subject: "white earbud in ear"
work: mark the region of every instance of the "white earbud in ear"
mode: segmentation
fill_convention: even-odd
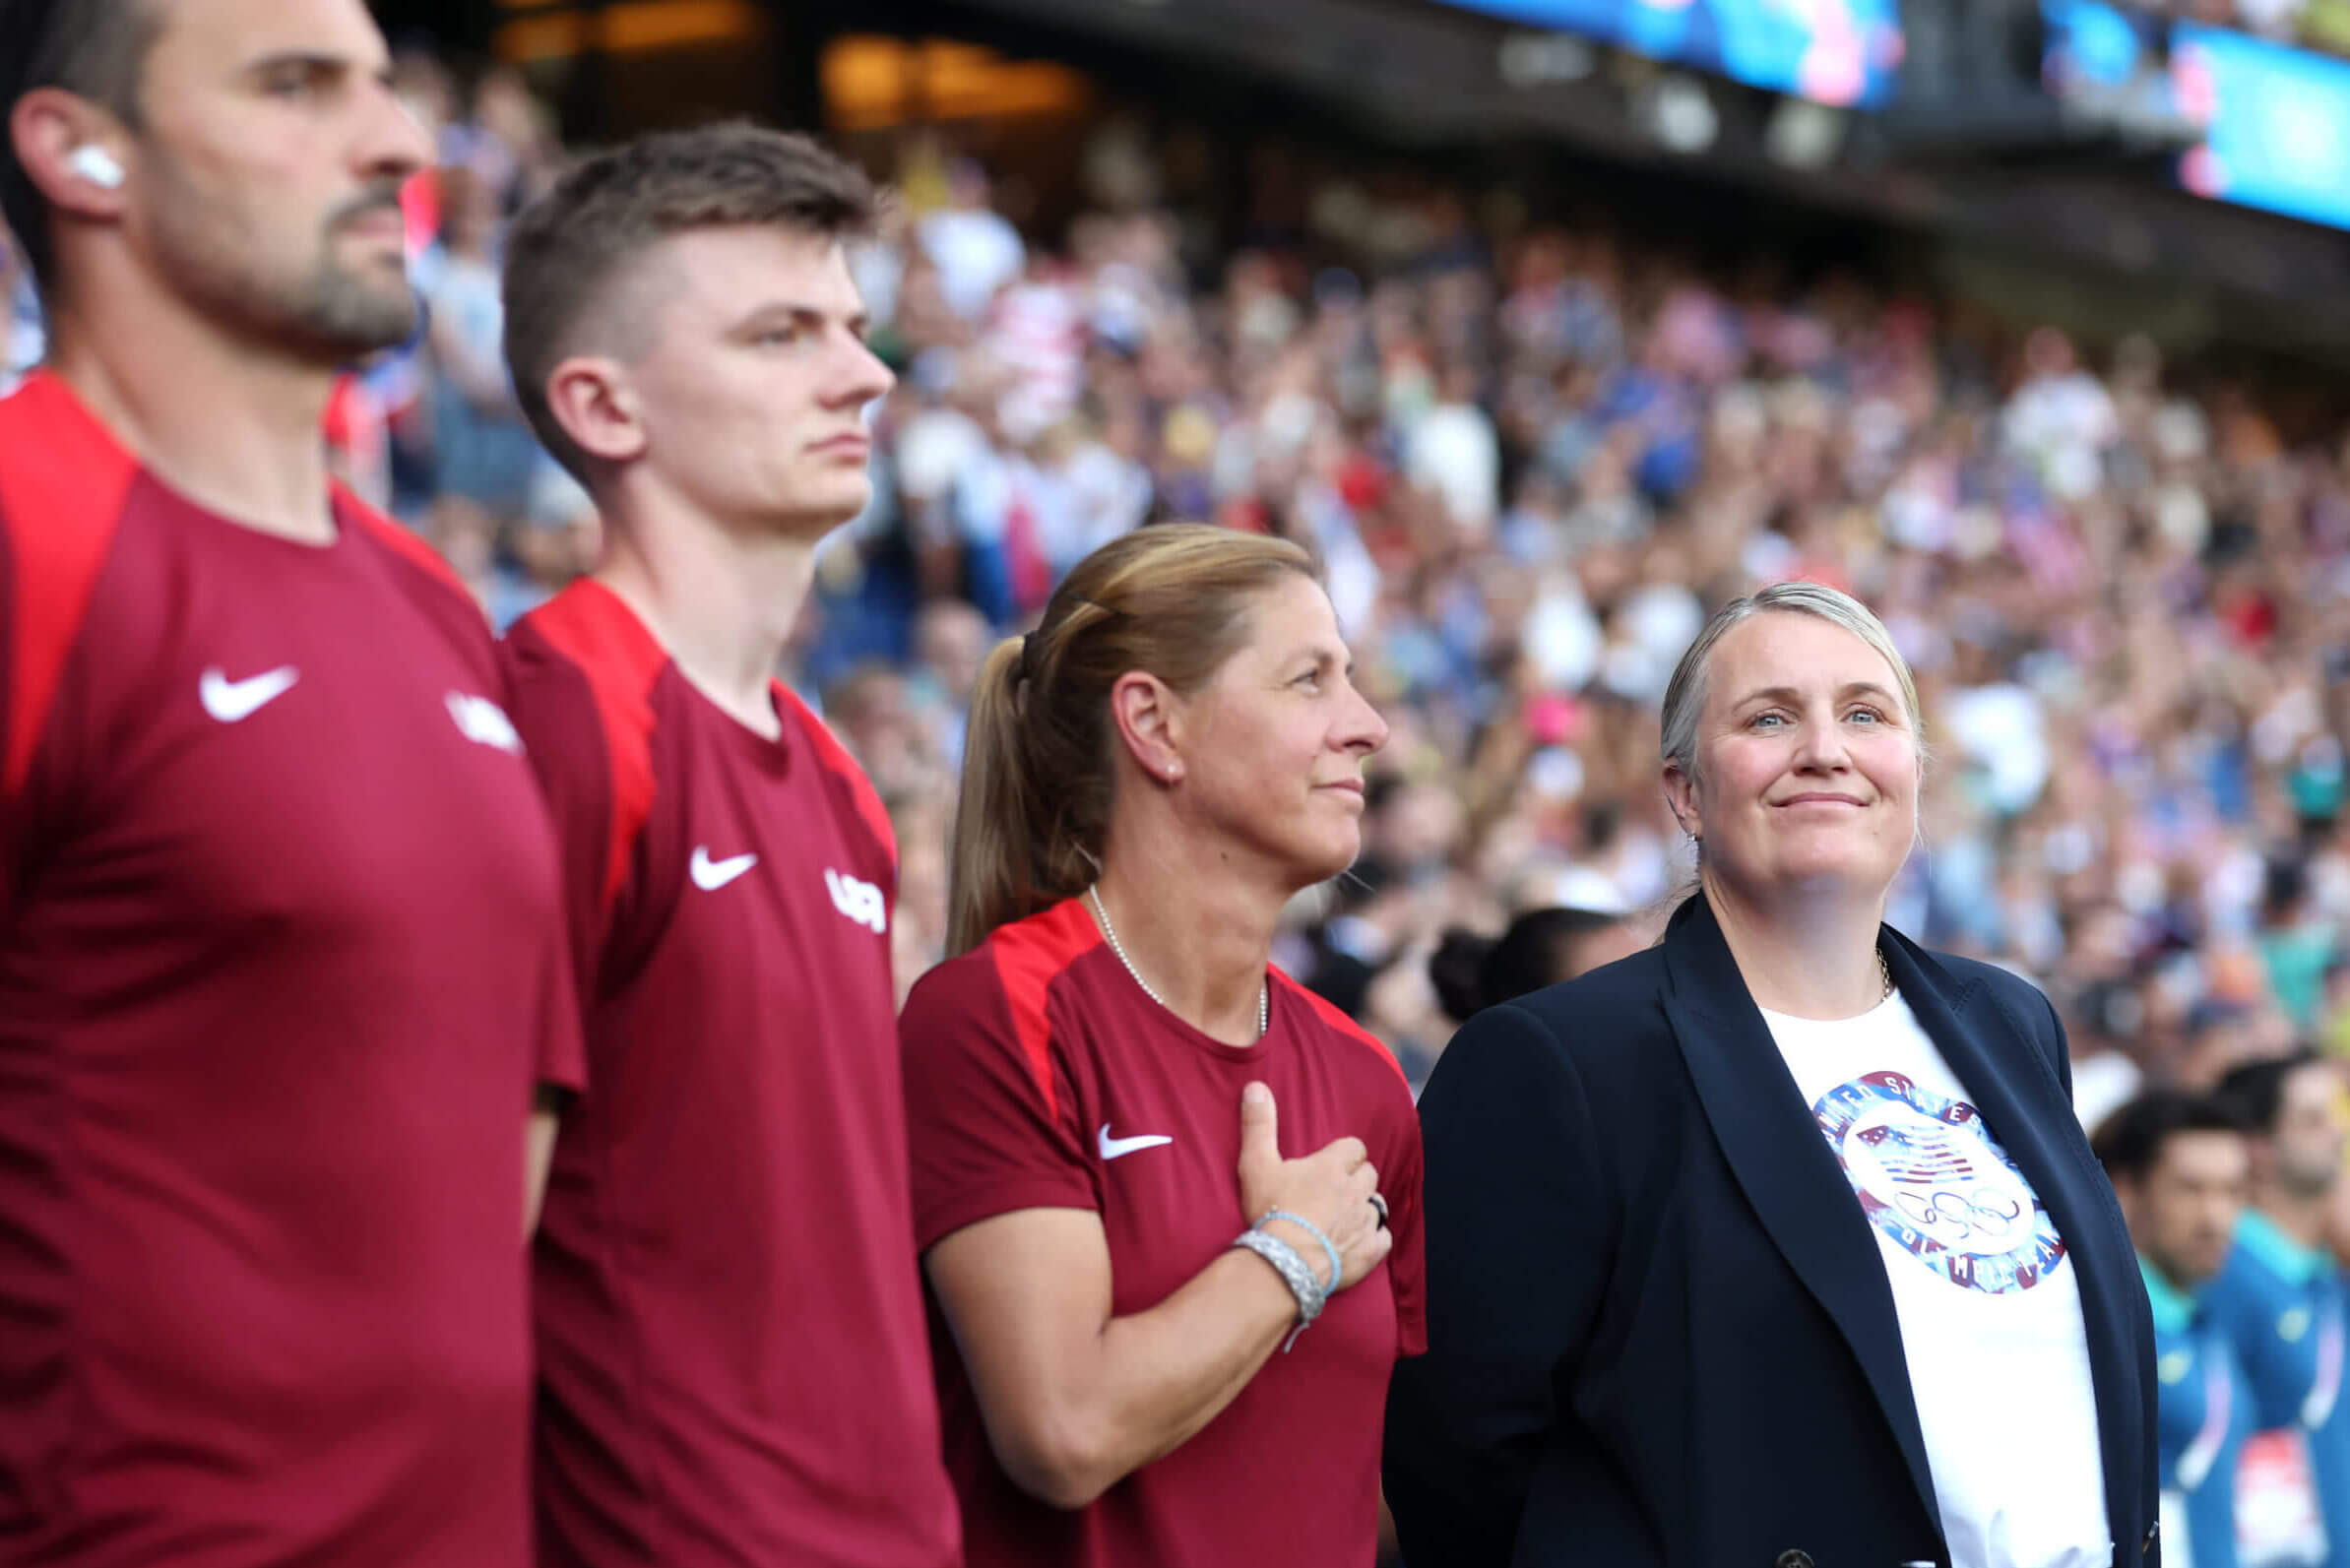
[[[77,148],[68,156],[67,164],[77,175],[99,187],[110,190],[119,188],[125,180],[125,173],[120,163],[103,148],[92,143]]]

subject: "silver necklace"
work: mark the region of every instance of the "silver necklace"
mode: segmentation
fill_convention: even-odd
[[[1895,983],[1890,973],[1889,967],[1881,947],[1874,952],[1879,968],[1883,985],[1879,1000],[1880,1003],[1891,997],[1895,989]]]
[[[1097,884],[1088,888],[1088,895],[1096,911],[1109,945],[1130,976],[1150,1000],[1167,1011],[1174,1011],[1139,972],[1122,947],[1101,899]],[[1260,995],[1256,1035],[1261,1039],[1269,1030],[1269,981],[1260,981]]]

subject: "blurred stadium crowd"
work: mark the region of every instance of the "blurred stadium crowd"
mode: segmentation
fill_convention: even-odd
[[[901,379],[876,415],[876,504],[828,545],[790,677],[820,704],[884,792],[903,844],[899,985],[939,958],[963,703],[988,643],[1038,610],[1057,574],[1104,538],[1157,519],[1204,519],[1295,536],[1318,552],[1367,687],[1391,721],[1358,871],[1298,908],[1280,959],[1387,1040],[1419,1080],[1452,1030],[1429,969],[1447,927],[1496,932],[1514,912],[1556,904],[1655,920],[1687,865],[1658,790],[1657,703],[1676,657],[1723,597],[1792,575],[1846,586],[1879,609],[1919,673],[1936,763],[1925,827],[1891,918],[1926,943],[2000,960],[2043,983],[2066,1017],[2086,1123],[2150,1080],[2207,1087],[2233,1064],[2309,1040],[2350,1049],[2350,854],[2341,832],[2350,661],[2350,443],[2247,385],[2171,364],[2143,339],[2085,353],[2053,328],[2017,333],[1941,300],[1895,296],[1849,273],[1800,279],[1762,254],[1723,272],[1625,228],[1499,222],[1436,181],[1370,187],[1307,172],[1251,243],[1217,253],[1161,202],[1163,150],[1112,123],[1084,155],[1092,209],[1048,246],[993,206],[985,173],[927,135],[901,138],[878,172],[901,193],[888,232],[858,260],[876,340]],[[500,226],[562,162],[550,116],[514,75],[492,72],[468,94],[429,56],[408,56],[401,90],[439,130],[443,168],[410,202],[429,333],[343,389],[329,433],[347,475],[436,543],[503,625],[594,560],[593,509],[530,441],[498,357]],[[37,358],[40,333],[29,285],[12,278],[6,371]],[[2317,26],[2343,7],[2194,2],[2260,27]]]

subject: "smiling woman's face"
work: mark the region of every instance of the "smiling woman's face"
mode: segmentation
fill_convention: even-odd
[[[1812,614],[1774,610],[1756,614],[1729,630],[1711,650],[1697,738],[1697,778],[1668,764],[1666,785],[1676,816],[1698,839],[1709,875],[1748,896],[1766,900],[1783,893],[1846,891],[1858,896],[1881,897],[1915,842],[1921,767],[1915,721],[1903,704],[1898,677],[1883,657],[1855,635]]]

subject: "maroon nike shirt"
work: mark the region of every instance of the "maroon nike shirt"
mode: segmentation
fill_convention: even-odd
[[[956,1345],[933,1304],[933,1336],[949,1463],[963,1506],[969,1568],[1233,1568],[1243,1564],[1370,1565],[1374,1559],[1384,1399],[1394,1359],[1423,1351],[1420,1129],[1407,1085],[1391,1053],[1335,1008],[1272,969],[1269,1033],[1252,1047],[1226,1046],[1149,999],[1105,942],[1081,899],[998,930],[982,946],[935,969],[915,987],[901,1022],[915,1175],[917,1238],[923,1249],[976,1221],[1028,1208],[1095,1210],[1109,1237],[1116,1316],[1151,1309],[1219,1258],[1243,1226],[1237,1170],[1241,1089],[1262,1080],[1276,1095],[1282,1154],[1297,1159],[1348,1134],[1366,1141],[1389,1205],[1396,1242],[1386,1262],[1330,1303],[1288,1354],[1276,1352],[1230,1406],[1180,1449],[1118,1482],[1085,1510],[1059,1511],[1019,1490],[997,1464]]]
[[[107,1568],[237,1568],[302,1562],[423,1568],[509,1568],[528,1553],[529,1352],[522,1224],[524,1131],[535,1077],[576,1083],[579,1050],[550,825],[505,712],[489,630],[472,599],[422,544],[340,495],[334,543],[308,545],[235,525],[175,494],[123,450],[61,381],[37,374],[0,407],[0,1563]]]
[[[541,1560],[547,1564],[660,1568],[947,1568],[956,1561],[955,1504],[943,1470],[912,1229],[888,931],[896,876],[890,824],[865,778],[816,718],[778,685],[779,740],[740,725],[695,689],[627,605],[590,579],[524,618],[505,643],[517,713],[564,841],[591,1083],[563,1126],[537,1250]]]

